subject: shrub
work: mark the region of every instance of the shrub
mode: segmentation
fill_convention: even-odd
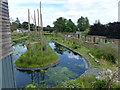
[[[96,80],[93,84],[93,88],[102,89],[102,88],[106,88],[107,86],[107,82],[103,80]]]
[[[25,87],[27,88],[36,88],[38,87],[32,84],[30,84]]]
[[[113,57],[113,55],[108,53],[109,54],[105,54],[104,57],[105,59],[114,63],[116,63],[116,59],[114,55]]]
[[[113,63],[116,63],[116,57],[114,56],[115,55],[110,52],[105,51],[107,50],[90,50],[90,53],[97,58],[102,59],[103,58]]]
[[[75,44],[72,44],[71,48],[76,49],[80,48],[80,46]]]
[[[73,80],[71,80],[66,82],[60,87],[65,88],[81,88],[82,87],[80,83],[77,83]]]

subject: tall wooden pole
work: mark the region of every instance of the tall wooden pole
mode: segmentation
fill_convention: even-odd
[[[35,31],[37,31],[36,24],[36,15],[34,10],[34,21],[35,27]]]
[[[39,16],[39,9],[37,9],[38,17],[38,32],[39,30],[40,24],[39,19],[40,21]]]
[[[43,29],[43,25],[42,18],[41,7],[41,1],[40,4],[40,18],[41,28],[41,32]]]
[[[28,8],[28,31],[30,31],[30,10]]]

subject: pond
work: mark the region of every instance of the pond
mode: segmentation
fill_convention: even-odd
[[[70,79],[75,79],[82,75],[88,68],[88,64],[85,58],[78,54],[72,51],[67,48],[66,48],[58,43],[54,42],[50,41],[52,42],[49,42],[50,47],[55,51],[58,56],[59,56],[60,60],[58,64],[54,66],[44,70],[32,71],[25,71],[17,70],[14,64],[14,70],[15,74],[16,84],[17,88],[25,88],[26,86],[27,85],[32,84],[37,86],[38,87],[54,87],[58,85],[60,85],[64,82]],[[23,44],[25,43],[17,43],[19,44],[15,44],[13,47],[14,52],[13,57],[13,63],[24,53],[28,50],[27,49],[26,45]]]

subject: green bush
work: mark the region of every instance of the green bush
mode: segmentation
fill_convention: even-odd
[[[25,87],[27,88],[36,88],[38,87],[32,84],[30,84]]]
[[[107,82],[103,80],[96,80],[93,84],[93,88],[102,89],[103,88],[107,88]]]
[[[100,57],[101,59],[103,55],[104,57],[104,52],[101,50],[90,50],[90,54],[91,52],[95,57],[100,59]]]
[[[66,82],[60,87],[65,88],[81,88],[82,87],[80,83],[76,83],[75,80],[71,80]]]
[[[90,53],[97,58],[102,59],[102,58],[107,60],[113,63],[116,63],[116,57],[114,56],[115,55],[110,52],[105,51],[107,50],[90,50]]]
[[[81,46],[76,44],[72,44],[71,48],[73,49],[77,49],[81,47]]]

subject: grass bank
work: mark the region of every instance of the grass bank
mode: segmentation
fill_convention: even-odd
[[[74,50],[78,52],[82,55],[86,57],[90,62],[91,63],[91,67],[99,68],[103,68],[113,70],[115,70],[117,66],[118,65],[108,60],[106,60],[103,58],[97,58],[97,59],[99,62],[99,64],[95,62],[93,58],[90,57],[88,53],[93,52],[93,49],[87,48],[84,46],[78,45],[77,42],[80,42],[76,40],[76,42],[74,39],[70,41],[64,39],[63,36],[58,35],[54,34],[47,34],[45,35],[46,39],[53,40],[57,41],[67,46],[68,47],[69,47]]]
[[[76,42],[73,38],[73,40],[71,39],[70,41],[65,39],[64,36],[60,35],[52,34],[47,34],[45,35],[46,39],[53,40],[57,41],[63,44],[68,47],[69,47],[74,50],[78,52],[82,55],[86,57],[90,62],[91,64],[91,69],[92,67],[95,68],[102,68],[109,69],[113,71],[117,68],[117,64],[114,64],[116,63],[110,61],[110,60],[105,60],[107,59],[96,57],[99,55],[97,51],[94,53],[94,51],[92,51],[93,49],[88,48],[84,46],[79,45],[78,42],[80,41],[76,40]],[[98,88],[96,89],[108,88],[108,84],[109,80],[100,80],[96,79],[96,77],[97,73],[93,72],[91,75],[88,71],[88,73],[84,75],[83,76],[78,78],[74,80],[69,80],[64,83],[61,85],[57,86],[57,88]],[[88,55],[89,51],[90,52],[93,54],[97,56],[95,56],[99,62],[99,64],[96,62],[95,62],[93,58]],[[119,87],[118,83],[114,82],[111,87],[114,88],[119,88]],[[107,53],[106,51],[104,54]],[[103,54],[102,52],[101,54]],[[109,59],[109,57],[107,58]]]

